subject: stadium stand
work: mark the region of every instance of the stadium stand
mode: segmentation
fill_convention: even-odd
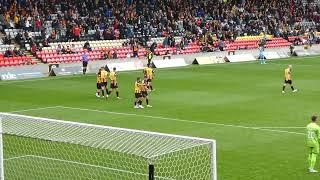
[[[2,53],[1,55],[0,53],[0,67],[14,66],[23,65],[32,65],[36,64],[36,62],[32,60],[30,56],[16,57],[3,57]]]
[[[257,48],[259,41],[263,38],[267,39],[266,48],[290,46],[292,42],[297,45],[302,43],[306,35],[315,42],[319,42],[316,31],[320,29],[318,25],[320,21],[319,4],[315,3],[307,3],[303,0],[291,1],[271,1],[255,0],[241,1],[237,0],[217,1],[199,0],[201,1],[159,0],[146,1],[138,0],[112,0],[108,1],[98,0],[69,0],[65,1],[57,0],[44,1],[28,0],[3,0],[0,9],[1,14],[0,21],[0,28],[5,33],[4,44],[13,44],[13,42],[30,51],[44,63],[53,62],[71,62],[80,61],[84,44],[89,40],[90,48],[90,58],[97,60],[112,58],[143,57],[149,49],[157,55],[176,54],[187,54],[210,51],[232,51],[240,49],[252,49]],[[62,48],[71,48],[73,53],[63,53],[57,52],[58,45]],[[0,48],[4,52],[8,47]]]

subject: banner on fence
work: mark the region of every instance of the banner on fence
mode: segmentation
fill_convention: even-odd
[[[158,68],[162,68],[177,67],[187,66],[188,65],[183,58],[174,58],[176,59],[171,59],[157,60],[153,60],[153,63],[154,67]]]
[[[0,79],[4,81],[11,80],[17,80],[26,79],[37,78],[46,77],[49,75],[46,73],[47,69],[46,70],[44,66],[39,66],[35,65],[33,66],[29,66],[11,67],[5,67],[0,69]]]
[[[239,54],[237,55],[230,55],[226,56],[226,61],[229,62],[240,62],[253,61],[257,59],[251,54]]]

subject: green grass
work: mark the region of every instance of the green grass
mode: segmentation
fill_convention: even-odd
[[[0,82],[0,105],[1,111],[5,112],[50,106],[61,106],[90,109],[84,110],[65,108],[54,108],[22,112],[23,114],[118,127],[137,129],[166,133],[217,139],[218,167],[218,180],[245,180],[249,179],[262,180],[311,180],[320,178],[320,174],[308,174],[306,170],[307,166],[307,150],[305,146],[305,136],[281,131],[304,133],[304,128],[271,128],[275,127],[305,127],[312,114],[318,114],[320,98],[319,68],[320,62],[317,57],[309,58],[293,58],[289,60],[273,61],[265,65],[254,63],[246,63],[224,64],[204,66],[194,66],[186,68],[156,70],[157,76],[153,83],[156,91],[151,94],[152,109],[133,109],[133,84],[136,77],[141,76],[141,72],[128,72],[120,73],[119,78],[121,100],[117,100],[113,97],[107,101],[95,98],[95,77],[91,75],[84,77],[51,78],[32,81]],[[299,89],[298,93],[293,94],[287,88],[287,94],[281,94],[283,79],[283,70],[289,64],[293,64],[293,71],[294,85]],[[136,114],[135,116],[108,113],[108,111]],[[261,129],[245,128],[246,127],[268,127],[276,132]],[[165,117],[169,119],[147,117],[146,116]],[[320,170],[320,160],[316,166]]]

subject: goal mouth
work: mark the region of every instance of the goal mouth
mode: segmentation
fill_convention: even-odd
[[[2,149],[2,173],[6,177],[11,177],[17,180],[17,176],[26,177],[28,173],[31,176],[53,178],[57,177],[62,178],[78,178],[83,179],[87,177],[118,179],[145,179],[151,175],[159,179],[216,179],[216,144],[214,140],[167,134],[120,128],[65,121],[60,120],[5,113],[0,113],[1,127],[1,144],[6,148]],[[154,171],[150,173],[150,167]]]

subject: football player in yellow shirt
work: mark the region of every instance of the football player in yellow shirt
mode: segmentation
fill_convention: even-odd
[[[107,99],[108,97],[108,90],[107,86],[108,82],[107,84],[108,78],[108,73],[105,69],[104,67],[99,68],[102,70],[100,72],[101,76],[101,84],[100,82],[101,86],[101,91],[103,98],[104,96],[105,94]]]
[[[116,71],[116,70],[115,66],[112,71],[109,74],[110,84],[110,88],[111,90],[109,92],[110,95],[113,91],[114,89],[116,92],[117,99],[120,99],[119,94],[118,88],[118,84],[117,77],[118,75]]]
[[[150,63],[147,68],[144,69],[144,75],[145,79],[147,82],[148,88],[152,91],[154,90],[152,85],[152,81],[154,78],[154,70],[152,69]]]
[[[282,93],[285,93],[285,89],[287,85],[290,85],[292,90],[292,92],[297,92],[297,89],[294,89],[293,85],[292,84],[292,65],[287,65],[289,66],[285,69],[284,73],[285,79],[282,91]]]
[[[141,90],[143,85],[141,81],[141,79],[139,76],[135,82],[134,87],[135,99],[134,104],[134,108],[145,108],[142,105],[142,99],[143,101]]]
[[[145,100],[147,105],[147,107],[151,108],[152,107],[149,103],[149,95],[148,95],[150,91],[149,92],[148,85],[147,81],[143,80],[145,81],[142,81],[141,88],[141,92],[143,100]]]

